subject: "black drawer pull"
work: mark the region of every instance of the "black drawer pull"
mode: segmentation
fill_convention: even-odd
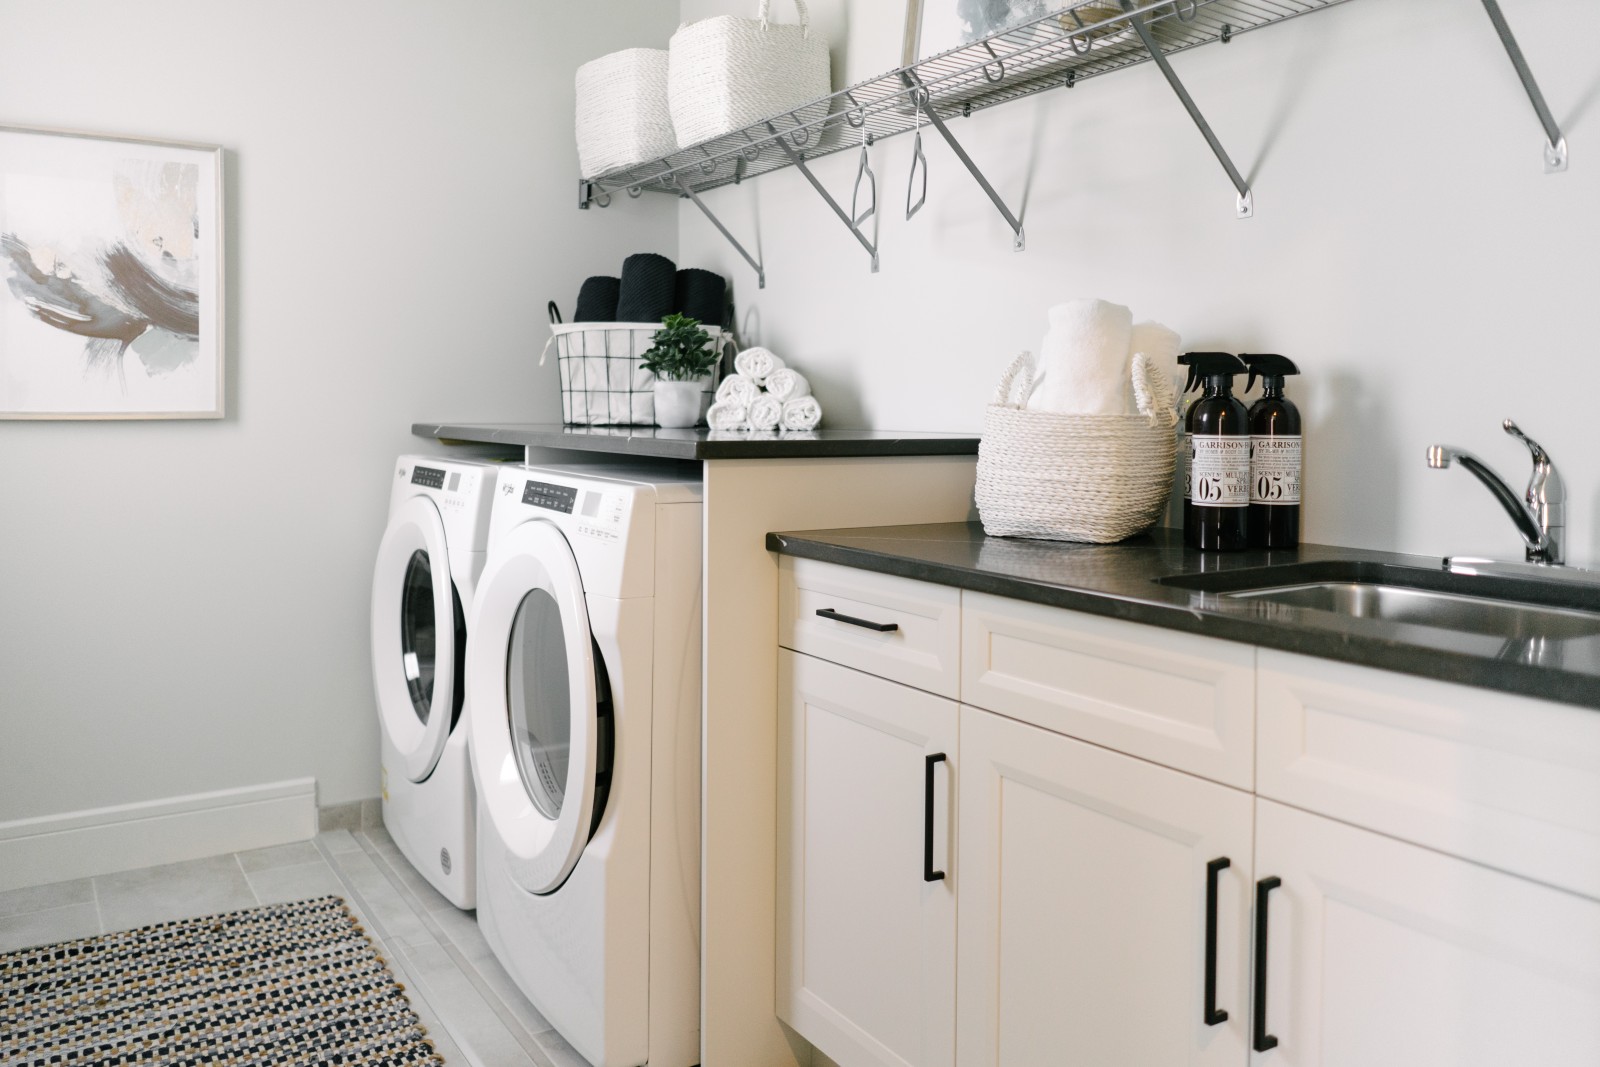
[[[1230,860],[1225,856],[1210,861],[1207,865],[1206,898],[1204,990],[1203,1018],[1207,1026],[1219,1025],[1229,1018],[1228,1011],[1216,1008],[1218,878],[1221,871],[1231,866]]]
[[[841,614],[830,608],[816,610],[815,614],[820,617],[860,627],[878,632],[896,632],[899,626],[895,623],[878,623],[852,616]]]
[[[936,753],[925,756],[925,813],[924,836],[924,863],[923,878],[926,883],[945,879],[945,872],[933,870],[934,824],[934,784],[935,766],[939,763],[946,761],[946,753]]]
[[[1267,1002],[1268,916],[1268,894],[1281,885],[1281,879],[1275,876],[1260,880],[1257,884],[1255,908],[1256,912],[1254,986],[1253,1049],[1258,1052],[1270,1050],[1278,1045],[1278,1038],[1268,1033],[1266,1016]]]

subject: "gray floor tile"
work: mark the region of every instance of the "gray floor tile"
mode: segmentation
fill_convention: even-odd
[[[317,855],[314,862],[247,872],[246,877],[258,900],[263,904],[285,903],[333,894],[345,896],[345,889],[330,867]]]
[[[360,852],[362,847],[349,830],[341,829],[322,831],[313,839],[313,843],[321,843],[330,853]]]
[[[410,1003],[435,1050],[444,1061],[447,1067],[479,1067],[471,1063],[452,1039],[446,1026],[406,967],[405,959],[397,954],[379,951],[396,979],[404,989]],[[492,1067],[484,1063],[481,1067]]]
[[[93,881],[105,930],[109,932],[175,919],[189,918],[255,906],[257,901],[236,859],[232,854],[95,877]]]
[[[0,917],[0,952],[10,952],[19,949],[93,936],[101,933],[99,916],[93,901],[86,903],[77,903],[55,908],[29,911]]]
[[[334,854],[333,859],[338,871],[359,895],[376,925],[378,935],[391,943],[407,945],[434,943],[433,936],[407,901],[379,868],[376,861],[364,852]]]
[[[591,1067],[588,1061],[581,1056],[557,1031],[551,1030],[537,1035],[537,1040],[550,1059],[555,1067]]]
[[[473,1063],[493,1067],[552,1067],[547,1056],[541,1056],[538,1046],[526,1047],[503,1022],[445,950],[434,946],[408,946],[402,950],[403,964],[424,997],[441,1018],[449,1035]]]
[[[406,890],[412,895],[414,903],[431,912],[447,909],[455,910],[455,906],[432,886],[385,833],[381,839],[372,840],[373,849],[390,872],[403,883]],[[363,831],[370,839],[373,832]]]
[[[248,874],[255,871],[322,861],[322,855],[311,840],[236,853],[241,868]]]
[[[91,878],[75,880],[0,892],[0,917],[32,911],[60,908],[74,904],[92,903],[94,898]]]
[[[476,961],[492,957],[492,952],[477,923],[475,913],[452,908],[447,910],[433,912],[429,915],[439,926],[446,939],[469,960]]]

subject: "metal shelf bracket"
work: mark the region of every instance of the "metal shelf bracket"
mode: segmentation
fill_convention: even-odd
[[[1236,217],[1240,219],[1252,218],[1254,213],[1253,195],[1249,186],[1234,164],[1154,39],[1143,15],[1135,13],[1139,5],[1137,0],[1120,0],[1120,4],[1147,51],[1164,76],[1197,127],[1237,190]]]
[[[765,289],[766,280],[763,263],[753,257],[700,198],[691,186],[674,176],[672,181],[685,198],[690,199],[757,274],[758,289]]]
[[[1544,149],[1545,174],[1565,172],[1568,167],[1567,146],[1563,135],[1551,112],[1497,0],[1482,0],[1483,5],[1497,32],[1545,132],[1547,140]]]
[[[988,180],[953,135],[935,109],[929,105],[930,94],[914,68],[906,68],[901,76],[910,90],[912,103],[939,133],[995,206],[1014,233],[1013,251],[1024,251],[1026,246],[1022,222],[1014,215]],[[1001,74],[997,77],[990,77],[987,66],[983,72],[986,79],[996,81],[1005,76],[1002,64]]]
[[[789,144],[788,139],[779,132],[770,121],[764,124],[773,136],[772,140],[800,172],[871,256],[871,272],[878,273],[880,266],[879,252],[875,244],[870,241],[855,222],[828,192],[805,163],[804,156]]]

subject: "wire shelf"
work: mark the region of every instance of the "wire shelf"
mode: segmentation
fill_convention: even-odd
[[[811,122],[800,119],[819,101],[651,161],[586,179],[582,195],[603,204],[614,189],[638,196],[647,191],[682,195],[706,191],[837,152],[914,130],[923,116],[918,103],[945,120],[1143,63],[1155,58],[1135,23],[1139,20],[1162,55],[1169,55],[1347,2],[1342,0],[1146,0],[1112,15],[1109,0],[1080,0],[1036,20],[859,83],[826,97],[827,110]]]

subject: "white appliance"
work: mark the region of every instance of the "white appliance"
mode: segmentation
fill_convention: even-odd
[[[478,922],[493,951],[532,1003],[593,1067],[688,1067],[699,1062],[699,824],[702,493],[698,478],[655,469],[577,466],[502,469],[491,520],[490,550],[468,621],[469,734],[479,789]]]
[[[390,836],[418,871],[454,905],[468,909],[476,906],[476,806],[467,739],[463,669],[466,640],[465,616],[484,562],[497,465],[407,454],[395,464],[388,523],[377,553],[371,604],[372,663],[380,721],[383,819]]]

